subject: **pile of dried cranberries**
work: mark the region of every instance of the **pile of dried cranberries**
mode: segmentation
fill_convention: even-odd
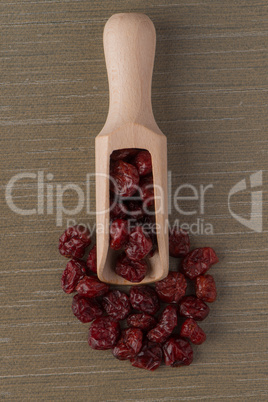
[[[158,369],[163,360],[167,366],[175,367],[192,364],[193,352],[190,342],[196,345],[202,344],[206,340],[206,335],[196,322],[206,319],[210,309],[206,303],[213,302],[216,298],[216,287],[213,277],[206,273],[213,264],[217,263],[218,259],[213,249],[208,247],[195,249],[190,251],[189,235],[179,228],[174,227],[170,232],[169,240],[170,256],[182,258],[179,272],[170,271],[167,277],[153,286],[143,285],[131,286],[129,294],[99,281],[96,275],[96,245],[91,248],[86,262],[80,260],[84,255],[86,249],[91,243],[90,233],[84,226],[79,225],[67,229],[59,239],[59,250],[62,255],[72,259],[68,262],[61,279],[62,289],[67,293],[78,292],[73,298],[72,309],[75,316],[83,323],[88,323],[92,321],[89,331],[88,343],[93,349],[102,350],[112,349],[113,356],[121,360],[129,359],[133,366],[150,370]],[[195,295],[186,295],[188,279],[194,281]]]
[[[62,289],[67,293],[78,292],[73,298],[72,311],[81,322],[88,323],[92,321],[89,331],[88,343],[93,349],[102,350],[112,349],[113,356],[121,360],[130,360],[133,366],[154,371],[164,361],[167,366],[177,367],[191,364],[193,357],[193,351],[190,343],[200,345],[205,341],[206,335],[196,322],[205,319],[209,312],[208,304],[216,299],[216,288],[214,278],[206,273],[213,264],[217,263],[218,259],[213,249],[208,247],[190,250],[190,242],[188,234],[178,227],[173,227],[169,234],[169,256],[182,259],[178,272],[170,271],[167,277],[153,286],[141,285],[132,286],[128,294],[119,289],[100,282],[96,275],[96,244],[90,249],[86,262],[82,260],[87,248],[91,243],[91,237],[88,229],[81,225],[77,225],[66,230],[59,239],[59,250],[61,255],[71,259],[67,264],[61,279]],[[151,156],[148,151],[136,149],[125,149],[112,152],[110,163],[110,247],[118,254],[115,266],[115,273],[136,284],[142,281],[150,268],[149,260],[157,249],[156,233],[154,231],[154,198]],[[188,281],[194,281],[195,295],[186,294]]]

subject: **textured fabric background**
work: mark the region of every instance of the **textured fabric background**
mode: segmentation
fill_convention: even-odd
[[[209,400],[267,401],[267,229],[267,154],[268,150],[267,123],[268,90],[267,73],[267,43],[268,31],[267,0],[218,1],[208,0],[189,1],[139,0],[39,0],[2,0],[0,4],[1,54],[0,68],[1,196],[0,364],[0,399],[14,401],[75,401],[198,401]],[[191,215],[178,214],[173,207],[170,221],[192,224],[192,247],[210,245],[215,248],[221,262],[211,269],[218,287],[218,301],[211,306],[211,314],[201,325],[207,334],[207,343],[194,349],[194,362],[190,367],[174,369],[163,367],[153,373],[132,368],[128,362],[119,362],[108,352],[92,351],[87,344],[88,325],[80,323],[71,313],[71,297],[61,291],[60,278],[66,262],[57,252],[57,240],[67,223],[66,214],[60,227],[56,225],[56,206],[48,214],[46,198],[43,212],[39,193],[39,212],[24,217],[12,211],[5,198],[6,184],[18,173],[44,174],[45,194],[49,182],[55,195],[56,186],[73,183],[85,190],[86,174],[94,172],[94,139],[104,124],[108,107],[108,88],[102,43],[102,33],[105,22],[114,12],[143,11],[154,21],[157,33],[157,44],[152,93],[153,110],[160,128],[168,136],[168,157],[172,180],[172,193],[180,185],[190,183],[198,193],[198,200],[180,201],[181,209],[195,213]],[[232,196],[231,207],[234,213],[249,220],[251,204],[250,175],[259,171],[262,176],[262,186],[255,189],[263,192],[263,232],[259,233],[239,223],[230,213],[228,207],[228,193],[235,184],[245,178],[248,189]],[[15,206],[26,209],[37,208],[37,179],[26,177],[15,183],[12,196]],[[95,218],[83,208],[73,219],[92,224]],[[70,190],[64,197],[65,208],[75,208],[78,199]],[[200,188],[210,185],[205,195],[205,209],[200,208]],[[212,225],[214,234],[202,233],[202,225]],[[95,205],[93,188],[88,206],[94,211]],[[260,223],[261,213],[260,207],[252,214]],[[194,195],[185,188],[180,195]],[[177,262],[173,260],[170,265],[176,270]]]

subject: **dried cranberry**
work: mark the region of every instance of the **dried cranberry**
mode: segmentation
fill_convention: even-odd
[[[94,245],[92,249],[90,251],[88,255],[87,261],[86,263],[89,270],[95,273],[97,273],[97,262],[96,249],[96,245]]]
[[[151,175],[143,177],[140,181],[140,191],[141,197],[143,201],[143,205],[146,212],[147,212],[148,208],[154,204],[154,193],[153,178]]]
[[[129,241],[125,249],[126,254],[128,258],[134,261],[138,261],[146,257],[146,256],[151,250],[153,246],[152,240],[151,239],[144,231],[141,225],[137,225],[134,229],[131,230],[129,237]]]
[[[111,223],[110,228],[110,247],[115,250],[119,250],[120,249],[124,246],[128,239],[128,223],[126,220],[120,219],[116,219]]]
[[[190,241],[188,233],[181,229],[182,228],[175,227],[173,228],[172,228],[169,234],[169,252],[170,256],[175,257],[182,257],[186,255],[189,252],[190,248]]]
[[[209,307],[201,300],[194,296],[186,296],[180,301],[179,308],[179,312],[181,316],[188,318],[192,318],[198,321],[201,321],[205,319],[209,313]]]
[[[113,290],[103,297],[103,299],[102,304],[104,309],[109,316],[115,320],[121,320],[125,319],[130,312],[131,308],[129,297],[124,293],[118,290]]]
[[[213,302],[216,300],[217,294],[216,285],[214,279],[211,275],[207,274],[208,275],[202,275],[197,277],[195,281],[195,284],[196,296],[200,299],[206,302]]]
[[[111,155],[111,159],[115,161],[122,159],[125,159],[136,155],[139,151],[138,149],[132,148],[124,148],[126,149],[121,149],[113,151]]]
[[[80,280],[80,281],[76,287],[76,291],[81,295],[90,298],[101,296],[108,292],[109,288],[109,286],[108,285],[104,283],[99,281],[96,277],[91,276],[87,276]]]
[[[132,314],[127,318],[127,322],[128,326],[133,327],[135,327],[145,331],[147,331],[151,329],[156,326],[157,322],[155,318],[152,316],[148,314],[144,313],[134,313],[136,314]]]
[[[134,158],[134,160],[133,162],[137,169],[140,176],[144,176],[151,173],[152,171],[152,164],[151,155],[147,150],[143,150],[139,152],[138,153]]]
[[[118,218],[122,219],[126,217],[126,214],[127,210],[125,206],[122,202],[116,202],[112,199],[110,199],[110,219],[113,220],[117,218]]]
[[[147,336],[150,341],[160,343],[165,342],[171,334],[174,328],[176,327],[177,323],[177,310],[175,306],[169,305],[164,310],[160,317],[159,321],[155,328],[154,328],[149,332],[148,332]]]
[[[85,252],[86,247],[90,245],[91,241],[90,234],[89,230],[82,225],[75,225],[77,226],[70,227],[62,234],[59,240],[59,246],[58,246],[60,254],[68,258],[74,257],[75,258],[82,258]]]
[[[122,197],[131,197],[137,190],[139,182],[139,177],[136,167],[128,163],[121,160],[116,161],[111,167],[110,174],[113,180],[111,180],[111,190]]]
[[[185,365],[190,365],[193,360],[193,351],[189,342],[185,340],[178,337],[174,337],[169,338],[163,346],[165,365],[173,367],[177,367]]]
[[[111,317],[100,317],[95,320],[91,325],[89,331],[88,343],[91,348],[99,350],[103,350],[112,349],[116,344],[120,335],[120,327],[118,322],[111,319]]]
[[[157,294],[154,289],[146,285],[142,285],[144,286],[136,286],[131,288],[130,291],[130,301],[133,308],[145,313],[151,314],[153,315],[159,310],[160,306],[159,300]]]
[[[177,303],[185,294],[187,286],[186,280],[183,274],[177,272],[171,271],[166,278],[156,283],[155,289],[160,299],[161,300],[167,303]]]
[[[193,319],[189,318],[182,325],[180,333],[181,337],[184,337],[189,338],[192,343],[198,345],[202,344],[206,339],[206,335],[204,331],[203,331]]]
[[[121,337],[113,350],[113,355],[120,360],[125,360],[133,358],[138,354],[141,349],[142,345],[143,334],[141,330],[137,328],[129,328],[122,331]]]
[[[139,352],[137,356],[132,359],[131,360],[132,366],[153,371],[157,369],[161,364],[163,356],[162,347],[158,344],[153,342],[145,341],[140,352]]]
[[[74,292],[75,288],[80,280],[83,278],[86,272],[85,273],[86,266],[85,268],[85,264],[82,260],[81,262],[77,260],[72,260],[67,263],[65,270],[63,272],[61,280],[61,285],[64,292],[69,294],[73,292]]]
[[[186,255],[182,262],[182,269],[184,273],[189,279],[193,279],[200,275],[205,273],[211,266],[219,261],[213,249],[209,247],[202,248],[196,248]]]
[[[85,297],[78,294],[77,294],[73,297],[72,308],[73,313],[81,322],[86,323],[93,321],[94,319],[102,316],[103,315],[103,311],[99,303],[94,299],[90,299]]]
[[[130,260],[123,252],[118,258],[116,264],[115,270],[116,274],[131,282],[135,283],[139,283],[140,282],[145,278],[148,267],[148,265],[146,261],[145,260],[135,261]]]

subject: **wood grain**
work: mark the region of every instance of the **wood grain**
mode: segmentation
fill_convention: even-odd
[[[1,352],[0,395],[3,400],[90,401],[179,401],[204,400],[267,401],[267,231],[267,171],[267,116],[268,94],[267,69],[267,2],[263,0],[217,1],[210,0],[186,1],[135,0],[125,1],[3,0],[0,5],[1,70],[0,91],[1,169],[1,217],[0,348]],[[153,374],[130,367],[129,362],[119,362],[108,352],[91,351],[87,344],[88,325],[83,325],[71,315],[71,296],[63,295],[60,286],[60,276],[66,262],[57,252],[57,240],[67,222],[64,214],[62,226],[56,226],[56,205],[51,214],[46,213],[21,216],[10,210],[5,198],[6,185],[13,176],[21,172],[30,173],[44,172],[45,183],[51,183],[55,193],[56,185],[77,184],[86,192],[86,174],[94,172],[94,139],[104,124],[108,109],[108,88],[102,42],[102,33],[105,22],[114,13],[127,11],[143,12],[153,20],[157,34],[156,56],[152,90],[153,108],[157,123],[168,139],[168,157],[172,195],[179,185],[190,184],[200,192],[200,186],[212,186],[205,192],[204,212],[198,200],[180,200],[180,208],[194,215],[184,215],[171,208],[170,221],[177,219],[182,223],[195,224],[198,219],[213,226],[213,234],[198,233],[191,235],[192,247],[210,245],[217,251],[221,262],[211,269],[218,287],[218,298],[202,327],[207,333],[207,343],[194,349],[195,359],[192,365],[184,369],[172,369],[163,367]],[[228,207],[228,195],[231,188],[245,178],[249,189],[232,198],[232,210],[245,217],[250,217],[250,175],[261,170],[263,179],[263,232],[258,233],[242,225],[231,216]],[[17,207],[26,209],[35,208],[37,203],[37,184],[33,178],[25,178],[17,183],[12,194]],[[74,219],[93,225],[96,217],[88,214],[85,206]],[[74,208],[78,203],[73,192],[65,192],[64,201],[65,208]],[[94,185],[90,189],[90,210],[95,210]],[[194,195],[186,187],[179,195]],[[171,267],[176,270],[177,262],[172,259]],[[49,173],[53,175],[52,181],[47,179]]]

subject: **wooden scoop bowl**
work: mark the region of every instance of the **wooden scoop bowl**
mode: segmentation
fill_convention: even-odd
[[[153,23],[146,15],[135,13],[114,14],[107,22],[104,29],[104,49],[108,75],[110,97],[108,117],[102,130],[95,140],[96,180],[97,262],[97,273],[100,280],[108,283],[122,285],[134,285],[116,274],[114,270],[117,253],[109,248],[109,178],[110,156],[114,150],[126,148],[139,148],[148,150],[151,154],[153,170],[157,234],[158,250],[153,257],[149,259],[150,269],[148,273],[141,283],[148,283],[160,280],[167,276],[169,267],[167,197],[167,143],[165,135],[161,132],[154,119],[151,102],[151,85],[154,60],[156,36]]]

